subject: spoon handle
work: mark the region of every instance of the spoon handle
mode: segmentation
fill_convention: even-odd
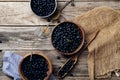
[[[96,37],[100,30],[99,29],[95,31],[92,36],[90,41],[89,41],[83,49],[84,50],[87,48]]]
[[[100,30],[98,28],[93,34],[91,38],[83,48],[83,49],[77,52],[79,53],[75,56],[78,56],[87,48],[96,37]]]
[[[72,2],[75,0],[71,0],[69,1],[64,5],[60,11],[61,13],[64,9],[64,8]]]
[[[93,34],[91,38],[83,48],[83,49],[77,52],[79,53],[74,56],[78,56],[75,58],[78,58],[82,53],[91,43],[96,37],[100,30],[98,28]]]
[[[83,48],[82,50],[78,51],[78,55],[77,53],[73,58],[75,59],[76,57],[76,60],[77,60],[80,55],[81,55],[84,50],[85,52],[85,50],[91,43],[96,37],[100,30],[98,28],[93,34],[91,38]],[[72,57],[71,56],[71,58],[72,58]],[[76,62],[77,62],[78,61],[76,61]]]
[[[66,76],[70,70],[74,67],[78,60],[79,55],[85,50],[96,37],[99,32],[99,30],[96,30],[93,34],[90,40],[85,46],[82,50],[79,51],[79,53],[67,60],[67,61],[59,70],[57,74],[58,78],[62,78]]]

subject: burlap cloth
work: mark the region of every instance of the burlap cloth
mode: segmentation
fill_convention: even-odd
[[[99,7],[89,11],[90,12],[88,12],[76,17],[74,21],[76,23],[80,25],[81,25],[85,32],[86,36],[86,39],[88,42],[90,35],[96,31],[96,29],[100,29],[100,31],[96,38],[95,39],[90,45],[88,48],[89,53],[88,56],[88,68],[89,72],[90,80],[94,80],[96,78],[106,78],[112,75],[107,75],[113,71],[115,71],[118,77],[119,75],[120,74],[116,72],[118,71],[119,73],[120,65],[120,12],[108,7],[104,7]]]

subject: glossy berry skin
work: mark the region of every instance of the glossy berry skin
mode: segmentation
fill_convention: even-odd
[[[46,60],[46,59],[39,55],[35,54],[32,56],[32,61],[30,61],[30,56],[26,57],[21,64],[21,69],[23,73],[24,76],[29,80],[44,80],[44,79],[47,75],[48,68],[48,64]]]
[[[71,53],[75,51],[79,46],[82,42],[83,39],[81,30],[80,29],[77,25],[71,22],[64,22],[62,23],[57,26],[56,27],[53,31],[52,36],[52,43],[55,48],[59,51],[65,53]]]
[[[33,12],[37,15],[43,17],[49,16],[50,15],[55,11],[56,7],[56,0],[31,0],[31,7]]]

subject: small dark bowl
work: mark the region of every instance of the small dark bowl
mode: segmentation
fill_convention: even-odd
[[[42,18],[47,18],[53,15],[55,12],[57,8],[57,2],[58,1],[54,0],[55,4],[54,8],[50,14],[49,14],[43,16],[39,14],[41,13],[37,11],[39,10],[35,10],[34,6],[36,5],[33,5],[33,1],[34,1],[36,0],[31,0],[30,4],[31,8],[34,13]],[[44,10],[41,12],[46,12]],[[41,6],[40,4],[39,7]],[[39,0],[39,1],[40,1],[41,0]],[[42,3],[42,5],[43,5],[43,4]],[[46,7],[46,6],[45,5],[45,7]],[[37,6],[37,8],[38,8],[38,7]],[[42,8],[43,10],[43,7]],[[49,7],[48,6],[48,8],[49,8]]]
[[[44,80],[48,80],[50,76],[52,73],[52,65],[49,59],[48,58],[48,57],[41,53],[33,53],[33,56],[36,55],[43,57],[47,62],[48,66],[48,70],[47,73],[46,71],[47,75],[44,79]],[[24,76],[21,66],[23,62],[25,59],[26,58],[29,56],[31,56],[31,53],[30,53],[26,55],[25,55],[21,61],[20,60],[19,68],[18,66],[20,76],[22,80],[28,80],[27,77]]]
[[[84,43],[85,36],[84,31],[81,27],[82,26],[79,26],[73,22],[69,21],[65,21],[65,22],[63,22],[57,25],[53,30],[51,37],[51,41],[53,46],[59,53],[63,55],[68,56],[72,55],[78,52],[82,47]],[[74,51],[70,52],[67,52],[67,53],[59,50],[54,46],[53,39],[54,32],[57,28],[58,26],[64,23],[66,23],[66,22],[69,23],[71,23],[75,25],[75,27],[77,27],[79,29],[80,33],[80,35],[82,38],[79,43],[80,43],[78,47],[77,45],[77,47]],[[57,37],[59,37],[58,35]]]

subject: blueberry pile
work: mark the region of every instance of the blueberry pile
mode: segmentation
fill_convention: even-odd
[[[24,76],[29,80],[44,80],[44,79],[47,75],[48,68],[48,64],[46,60],[46,59],[39,55],[35,54],[32,56],[32,61],[30,61],[30,56],[26,57],[21,64],[21,69],[23,73]]]
[[[82,33],[79,27],[75,24],[71,22],[64,22],[60,24],[53,30],[52,37],[52,42],[54,47],[58,50],[65,53],[70,53],[74,51],[78,48],[82,41],[83,37],[82,38]]]
[[[54,11],[56,7],[56,1],[54,0],[31,0],[31,7],[34,13],[39,16],[46,16],[51,15]]]
[[[59,71],[58,75],[61,79],[64,75],[64,74],[69,72],[69,71],[72,67],[75,61],[73,60],[72,59],[69,63],[65,64],[63,68]]]

